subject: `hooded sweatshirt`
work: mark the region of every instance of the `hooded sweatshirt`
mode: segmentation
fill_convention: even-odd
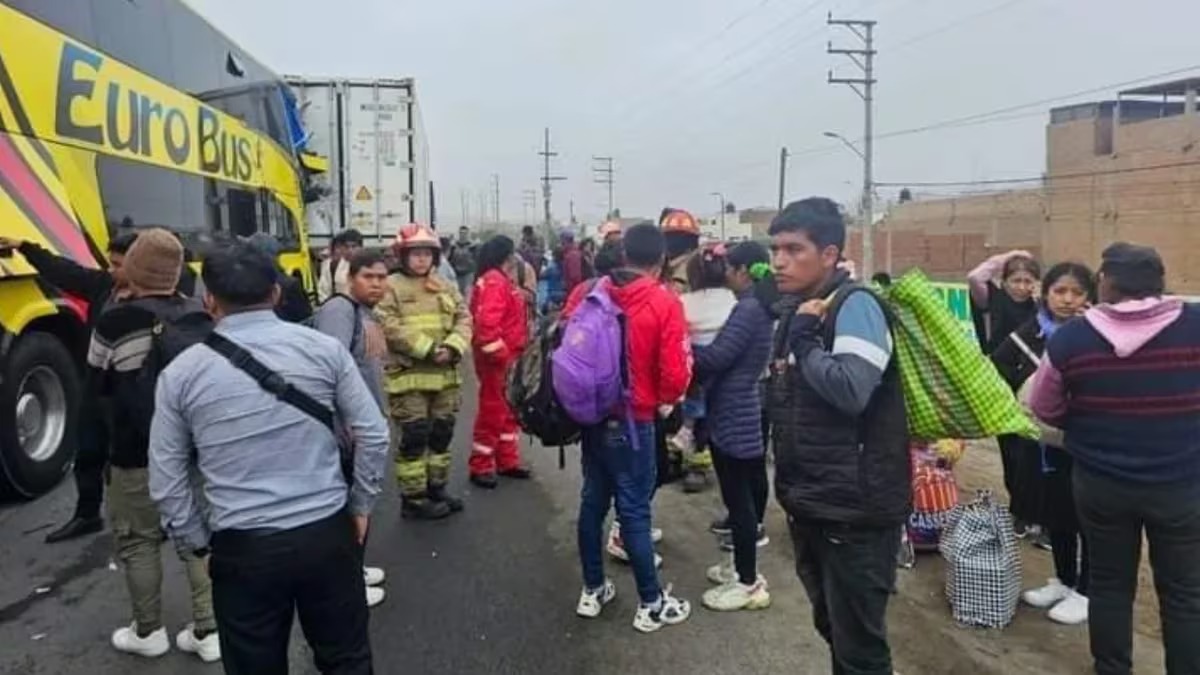
[[[679,299],[655,279],[631,270],[615,270],[610,276],[615,284],[609,293],[626,316],[627,353],[634,419],[640,423],[654,422],[659,406],[677,404],[685,394],[691,377],[692,361],[687,325]],[[562,313],[562,321],[567,319],[586,295],[587,284],[581,284],[572,292]]]
[[[1175,299],[1150,298],[1091,308],[1082,320],[1074,320],[1061,327],[1047,344],[1046,354],[1035,376],[1030,404],[1035,416],[1066,431],[1066,449],[1086,468],[1110,477],[1142,483],[1163,483],[1200,478],[1200,308]]]

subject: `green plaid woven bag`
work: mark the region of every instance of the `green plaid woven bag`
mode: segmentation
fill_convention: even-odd
[[[1039,433],[991,362],[964,332],[922,271],[912,270],[901,277],[884,294],[893,315],[893,336],[907,409],[909,431],[914,439],[934,440],[944,438],[974,439],[1013,434],[1036,439]]]

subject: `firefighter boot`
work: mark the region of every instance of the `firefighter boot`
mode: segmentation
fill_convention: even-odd
[[[417,497],[402,497],[402,503],[401,516],[406,519],[427,520],[438,520],[443,519],[451,515],[451,509],[446,503],[434,500],[424,495]]]

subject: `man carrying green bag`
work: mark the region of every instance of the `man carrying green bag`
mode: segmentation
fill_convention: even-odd
[[[776,497],[787,514],[795,552],[796,568],[812,605],[815,628],[829,644],[835,672],[888,675],[893,672],[886,622],[886,609],[895,581],[901,527],[911,512],[911,480],[904,395],[884,301],[839,269],[845,242],[845,222],[836,204],[825,198],[809,198],[789,205],[771,222],[772,267],[780,300],[760,297],[778,313],[780,321],[767,402],[772,425]]]
[[[944,438],[978,439],[1010,434],[1038,438],[1039,433],[991,362],[964,333],[938,293],[920,270],[912,270],[883,291],[892,315],[892,331],[907,411],[909,431],[913,438],[931,440]]]

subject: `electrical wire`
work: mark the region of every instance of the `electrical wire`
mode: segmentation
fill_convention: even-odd
[[[1018,183],[1043,182],[1109,175],[1116,175],[1156,170],[1194,166],[1200,166],[1200,159],[1187,161],[1138,167],[1126,167],[1115,169],[1059,174],[1047,174],[1042,176],[968,181],[917,181],[905,183],[878,181],[873,184],[882,187],[893,187],[958,186],[1011,184]]]

